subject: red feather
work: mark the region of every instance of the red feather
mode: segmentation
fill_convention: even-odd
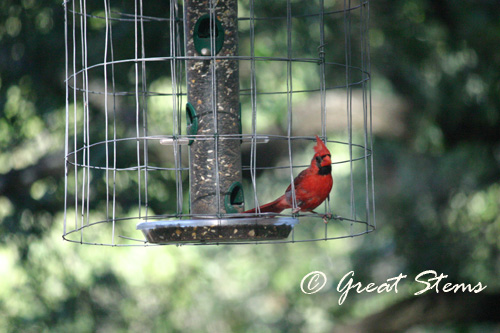
[[[297,211],[307,212],[311,211],[320,205],[328,196],[331,190],[333,184],[333,180],[331,174],[331,156],[329,151],[325,145],[317,135],[316,137],[317,143],[314,148],[315,154],[312,159],[311,164],[308,168],[302,171],[294,180],[295,197],[297,205]],[[269,212],[274,213],[279,213],[288,208],[293,208],[293,198],[292,185],[290,184],[283,195],[277,199],[256,209],[245,211],[245,213],[254,213],[258,212],[265,213]]]

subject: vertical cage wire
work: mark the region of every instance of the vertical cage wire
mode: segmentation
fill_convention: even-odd
[[[312,153],[311,144],[316,133],[324,140],[334,156],[333,167],[334,189],[320,209],[334,218],[324,225],[320,216],[310,213],[293,214],[287,210],[277,218],[301,219],[288,238],[277,240],[260,240],[259,243],[301,242],[358,236],[375,230],[375,217],[370,66],[368,33],[369,1],[346,0],[342,3],[325,0],[298,2],[287,0],[269,3],[252,0],[238,10],[236,1],[171,0],[164,15],[160,14],[164,5],[147,3],[140,0],[119,4],[106,0],[102,4],[68,0],[64,2],[65,16],[66,73],[65,204],[63,238],[71,242],[114,246],[151,245],[136,228],[137,223],[153,223],[157,221],[175,221],[181,230],[184,222],[206,217],[221,221],[249,218],[242,211],[245,203],[249,208],[265,203],[282,193],[288,184],[292,184],[293,206],[297,206],[292,179],[308,165]],[[219,54],[215,38],[211,38],[207,55],[192,50],[192,28],[203,12],[208,13],[208,35],[216,36],[219,20],[234,38],[233,51],[228,52],[228,35]],[[195,105],[196,117],[211,124],[206,133],[189,133],[187,103]],[[241,182],[246,201],[229,213],[226,201],[230,186]],[[201,176],[214,179],[204,191],[212,193],[212,198],[198,207],[195,192],[199,189]],[[202,99],[196,97],[200,89],[193,81],[204,80]],[[274,118],[281,130],[273,130],[265,123]],[[331,99],[344,98],[344,106],[332,105]],[[195,74],[190,69],[197,66],[203,69]],[[200,244],[221,244],[226,242],[211,241]],[[264,214],[257,218],[265,221],[269,217]],[[232,156],[232,163],[224,163],[228,156]],[[258,243],[249,239],[238,243]],[[201,165],[197,173],[192,164]]]

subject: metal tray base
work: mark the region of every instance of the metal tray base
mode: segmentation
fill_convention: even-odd
[[[182,220],[145,222],[137,224],[137,229],[142,231],[147,241],[151,243],[207,243],[249,241],[262,241],[286,239],[289,235],[295,224],[298,224],[298,219],[287,217],[273,218],[265,218],[254,217],[250,218],[210,219]]]

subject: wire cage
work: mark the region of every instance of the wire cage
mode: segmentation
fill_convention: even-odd
[[[298,1],[174,0],[163,2],[65,0],[66,76],[65,205],[63,239],[75,243],[118,246],[177,244],[253,244],[316,241],[358,236],[375,230],[372,122],[368,31],[369,1],[342,1],[330,0]],[[320,136],[331,152],[334,186],[327,200],[315,210],[320,214],[289,211],[278,214],[242,212],[281,195],[297,174],[310,163],[315,135]]]

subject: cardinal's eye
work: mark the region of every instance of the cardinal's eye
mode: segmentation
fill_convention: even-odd
[[[317,162],[321,162],[321,160],[322,160],[320,156],[316,156],[316,160]]]

